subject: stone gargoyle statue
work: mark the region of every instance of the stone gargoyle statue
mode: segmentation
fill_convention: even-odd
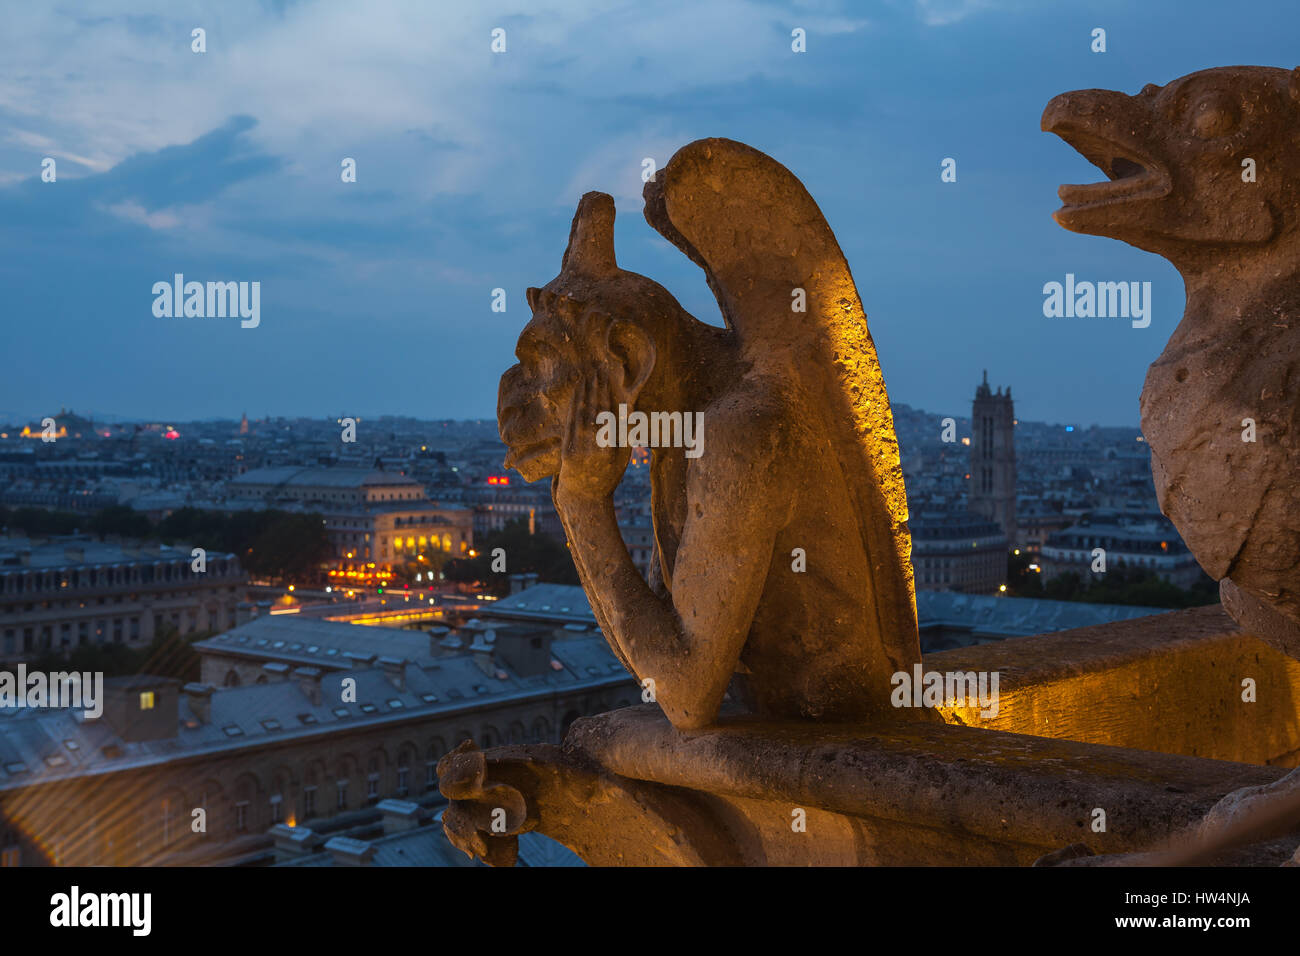
[[[533,315],[518,339],[516,364],[501,378],[498,415],[508,464],[530,481],[551,478],[553,497],[592,608],[612,649],[680,730],[710,726],[729,692],[737,708],[766,717],[858,722],[891,715],[891,676],[920,662],[905,494],[889,400],[866,319],[848,265],[821,211],[797,178],[773,159],[739,142],[706,138],[683,147],[644,189],[647,221],[703,269],[726,322],[726,329],[696,320],[658,283],[619,268],[614,251],[614,199],[590,192],[579,203],[559,276],[527,294]],[[602,416],[648,417],[654,552],[648,581],[637,571],[620,534],[612,496],[629,462],[630,448],[598,428]],[[695,448],[673,447],[674,423],[696,420]]]
[[[1042,128],[1061,137],[1108,176],[1107,183],[1061,186],[1056,222],[1068,230],[1118,239],[1167,258],[1185,279],[1186,311],[1163,352],[1149,370],[1141,397],[1141,426],[1150,448],[1157,500],[1205,571],[1219,582],[1224,607],[1244,629],[1290,656],[1300,658],[1300,71],[1261,67],[1226,67],[1195,72],[1162,86],[1148,85],[1135,96],[1104,90],[1074,91],[1052,98],[1043,115]]]
[[[1193,73],[1162,86],[1148,85],[1135,96],[1104,90],[1074,91],[1054,97],[1043,112],[1042,129],[1060,136],[1109,177],[1106,183],[1060,186],[1056,221],[1068,230],[1118,239],[1167,258],[1185,279],[1186,312],[1165,349],[1149,369],[1140,401],[1142,431],[1151,449],[1154,482],[1160,504],[1206,572],[1219,581],[1223,606],[1244,630],[1294,658],[1300,658],[1300,71],[1261,67],[1223,67]],[[1227,848],[1288,830],[1300,821],[1300,770],[1271,785],[1233,792],[1172,848],[1111,858],[1082,856],[1074,865],[1205,864]]]
[[[920,664],[906,497],[889,401],[866,318],[846,260],[817,204],[792,172],[751,146],[708,138],[683,147],[644,189],[646,220],[704,270],[727,327],[694,319],[661,285],[617,266],[614,243],[615,204],[609,195],[588,192],[579,203],[558,277],[526,295],[533,314],[518,339],[516,364],[500,380],[499,425],[511,465],[530,482],[547,478],[590,604],[610,646],[679,732],[715,725],[721,708],[758,718],[876,725],[888,719],[938,719],[933,710],[891,707],[892,676]],[[543,744],[479,751],[468,740],[439,763],[440,788],[451,801],[442,822],[454,845],[497,866],[514,863],[518,834],[538,828],[584,856],[635,864],[730,859],[731,850],[710,811],[653,785],[612,778],[573,749]],[[632,443],[649,448],[654,545],[648,579],[638,573],[618,528],[613,495],[628,466]]]

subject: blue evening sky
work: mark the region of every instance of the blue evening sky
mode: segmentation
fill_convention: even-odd
[[[402,413],[431,418],[492,417],[498,380],[528,313],[522,291],[556,275],[577,197],[594,188],[616,195],[620,265],[661,281],[700,319],[720,321],[700,271],[643,222],[640,195],[643,157],[663,165],[677,147],[703,136],[730,136],[770,153],[802,179],[836,231],[857,280],[893,399],[944,414],[965,414],[983,368],[994,384],[1012,384],[1020,418],[1080,424],[1135,424],[1142,378],[1183,312],[1182,280],[1166,261],[1111,240],[1066,233],[1050,219],[1060,182],[1095,182],[1102,174],[1038,126],[1044,104],[1058,92],[1091,86],[1134,92],[1199,69],[1236,63],[1296,67],[1300,18],[1293,0],[1164,0],[1160,2],[991,0],[546,2],[107,2],[91,4],[0,3],[0,300],[6,330],[0,370],[0,420],[33,419],[60,409],[153,419]],[[1152,281],[1155,307],[1149,329],[1133,329],[1125,319],[1045,319],[1042,286],[1071,272],[1081,279]],[[261,326],[245,330],[235,319],[155,318],[151,286],[179,271],[189,279],[261,282]],[[940,183],[942,158],[957,159],[957,183]],[[1092,28],[1107,30],[1107,53],[1090,52]],[[357,183],[340,182],[342,158],[357,160]],[[191,53],[192,28],[206,29],[207,53]],[[507,312],[490,311],[492,288],[507,290]],[[807,31],[807,53],[791,52],[792,28]],[[506,30],[506,53],[489,51],[494,27]],[[56,159],[57,182],[40,181],[43,158]]]

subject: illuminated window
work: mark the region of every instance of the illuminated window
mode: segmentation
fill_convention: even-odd
[[[150,710],[154,709],[155,703],[155,693],[152,691],[140,692],[139,698],[141,710]]]

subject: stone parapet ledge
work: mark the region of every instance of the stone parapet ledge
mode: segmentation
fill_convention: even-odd
[[[513,838],[533,828],[553,837],[593,865],[1025,865],[1079,843],[1108,859],[1159,849],[1192,829],[1229,793],[1281,780],[1300,746],[1300,666],[1244,632],[1216,606],[938,653],[924,658],[924,672],[999,673],[997,716],[981,717],[979,705],[941,709],[945,722],[904,720],[850,725],[724,717],[714,727],[686,732],[673,727],[655,704],[627,708],[574,722],[563,746],[504,747],[480,753],[469,741],[445,758],[439,769],[444,794],[453,802],[445,819],[450,838],[463,849],[496,864],[513,864]],[[1299,832],[1224,853],[1213,861],[1221,865],[1278,865],[1291,858],[1300,837]],[[1243,679],[1254,680],[1255,701],[1243,700]]]
[[[697,733],[676,731],[653,705],[643,705],[576,721],[563,748],[499,748],[482,754],[468,745],[447,758],[439,773],[464,780],[455,763],[476,763],[473,786],[443,785],[453,803],[448,835],[463,848],[497,863],[514,862],[509,853],[493,861],[493,845],[532,828],[560,840],[593,865],[1024,865],[1072,843],[1085,842],[1096,854],[1120,853],[1157,846],[1201,819],[1223,796],[1239,787],[1272,783],[1284,770],[940,724],[905,723],[883,730],[808,724],[772,724],[737,718]],[[1242,850],[1217,862],[1276,866],[1291,856],[1295,839]],[[488,824],[494,807],[509,808],[512,799],[492,787],[508,780],[523,811],[500,810],[505,829],[495,835]],[[1105,811],[1106,831],[1092,831],[1097,809]]]
[[[1017,733],[1225,760],[1291,767],[1300,765],[1300,663],[1245,633],[1218,605],[1044,635],[1009,639],[926,655],[926,671],[999,673],[1000,697],[997,717],[982,717],[977,706],[943,708],[948,722]],[[1243,701],[1243,679],[1254,681],[1254,702]]]
[[[1196,822],[1224,795],[1240,787],[1272,782],[1283,775],[1282,770],[955,726],[911,724],[872,734],[859,728],[731,721],[714,729],[688,734],[677,732],[652,706],[617,711],[575,723],[568,743],[619,777],[712,795],[719,823],[728,827],[749,863],[810,864],[1030,864],[1039,856],[1073,842],[1085,842],[1098,854],[1156,845]],[[1293,843],[1252,854],[1252,859],[1279,863],[1289,856]],[[1092,832],[1091,823],[1098,807],[1106,813],[1106,832]],[[807,813],[806,833],[791,827],[796,808]]]

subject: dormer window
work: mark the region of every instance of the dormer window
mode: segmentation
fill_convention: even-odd
[[[139,699],[140,710],[144,711],[154,709],[155,705],[155,692],[151,691],[140,692]]]

